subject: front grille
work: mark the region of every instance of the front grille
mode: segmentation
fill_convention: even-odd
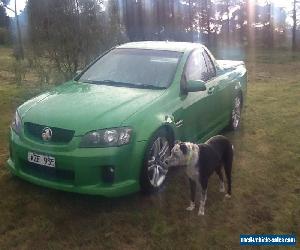
[[[27,161],[22,161],[21,168],[24,173],[43,179],[55,181],[67,181],[71,182],[74,181],[75,176],[74,171],[69,170],[65,170],[43,166],[39,165],[40,164],[31,163]]]
[[[60,128],[53,127],[49,127],[52,131],[52,138],[48,141],[56,143],[67,143],[71,141],[74,135],[75,131],[71,130],[64,129]],[[49,126],[43,125],[41,125],[28,122],[25,122],[24,126],[26,134],[31,136],[38,140],[43,141],[42,137],[43,129],[44,129]]]

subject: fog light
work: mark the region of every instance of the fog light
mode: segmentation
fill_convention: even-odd
[[[112,183],[114,180],[115,172],[115,168],[111,166],[106,166],[108,167],[103,167],[102,173],[102,177],[104,182]]]

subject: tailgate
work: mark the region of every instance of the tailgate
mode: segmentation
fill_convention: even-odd
[[[242,61],[238,61],[228,60],[217,60],[217,62],[221,68],[225,70],[230,69],[237,68],[239,66],[243,66],[246,64]]]

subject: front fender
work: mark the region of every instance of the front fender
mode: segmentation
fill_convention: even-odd
[[[135,140],[139,142],[142,141],[147,141],[152,137],[155,132],[161,128],[166,128],[170,134],[173,138],[174,139],[177,137],[176,128],[173,115],[165,114],[159,113],[161,114],[153,115],[148,115],[142,119],[137,119],[135,122],[136,125],[132,127],[134,128]]]
[[[247,89],[247,82],[248,80],[247,75],[247,71],[245,70],[241,76],[240,76],[238,81],[235,83],[234,90],[234,96],[241,94],[242,96],[242,105],[244,105],[246,99]]]

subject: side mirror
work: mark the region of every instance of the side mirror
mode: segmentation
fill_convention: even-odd
[[[206,90],[205,82],[204,82],[200,80],[189,80],[187,83],[187,89],[186,87],[187,92],[191,92],[204,91]]]

